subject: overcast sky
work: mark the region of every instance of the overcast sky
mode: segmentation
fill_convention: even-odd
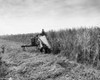
[[[0,35],[9,34],[27,33],[41,32],[41,30],[42,28],[46,30],[47,31],[53,29],[53,30],[57,30],[67,28],[78,28],[82,26],[85,27],[96,26],[100,26],[100,0],[0,0]]]

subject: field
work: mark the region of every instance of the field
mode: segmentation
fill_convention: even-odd
[[[5,36],[1,37],[0,42],[0,54],[1,58],[0,67],[0,80],[3,80],[3,78],[7,79],[20,80],[100,80],[100,70],[99,72],[100,67],[99,62],[100,64],[100,52],[99,47],[100,29],[98,28],[91,28],[87,29],[80,28],[82,29],[75,29],[55,31],[51,31],[47,32],[48,38],[49,41],[52,47],[53,52],[51,54],[47,54],[41,53],[38,51],[36,51],[36,48],[28,48],[27,51],[23,51],[20,46],[23,44],[27,44],[30,43],[29,39],[37,34],[31,34],[15,35]],[[4,47],[4,53],[2,53],[2,47]]]

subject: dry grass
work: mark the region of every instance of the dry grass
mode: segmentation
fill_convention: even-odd
[[[87,65],[92,65],[92,66],[97,68],[99,69],[100,56],[99,52],[100,52],[99,48],[100,50],[100,28],[82,28],[78,29],[66,30],[61,30],[57,32],[53,31],[48,32],[48,38],[52,46],[54,52],[52,53],[56,54],[59,53],[65,56],[66,56],[66,58],[70,60],[77,61],[79,63],[81,63]]]
[[[33,53],[33,54],[31,53],[25,52],[21,52],[16,54],[12,53],[11,53],[5,56],[9,57],[5,60],[5,62],[9,60],[9,58],[13,61],[12,62],[13,63],[7,63],[5,64],[10,65],[5,68],[5,69],[7,68],[9,74],[6,75],[7,78],[12,77],[13,79],[14,80],[68,80],[66,79],[71,80],[69,79],[78,80],[99,80],[100,78],[99,74],[100,75],[99,71],[96,70],[91,68],[88,68],[80,64],[76,63],[72,61],[67,60],[65,57],[53,55],[37,53]],[[15,61],[16,58],[16,63]],[[8,62],[11,62],[12,61],[10,61]],[[12,58],[11,56],[12,54]]]
[[[82,29],[74,30],[76,29],[68,30],[62,30],[57,32],[53,31],[48,32],[48,40],[49,40],[52,47],[53,53],[54,54],[42,54],[38,52],[31,51],[28,49],[30,51],[26,52],[23,52],[20,47],[21,43],[17,43],[4,40],[0,40],[0,46],[3,45],[7,46],[6,47],[6,52],[2,55],[3,59],[2,60],[6,62],[7,65],[3,65],[1,68],[0,66],[1,70],[3,66],[7,66],[3,69],[8,71],[5,71],[10,73],[5,77],[10,77],[10,76],[15,79],[13,80],[73,80],[99,80],[100,78],[99,74],[100,75],[99,71],[100,67],[100,49],[100,44],[99,46],[100,40],[99,42],[100,29],[98,28],[91,28],[89,29]],[[29,43],[27,41],[27,39],[25,43]],[[26,38],[28,39],[27,35]],[[18,37],[19,38],[18,36],[16,39],[16,41]],[[58,55],[53,55],[56,54]],[[87,66],[82,66],[85,65]],[[97,69],[99,70],[94,70]],[[21,37],[20,39],[22,39]],[[89,65],[89,69],[88,67]],[[2,70],[1,72],[3,72]]]

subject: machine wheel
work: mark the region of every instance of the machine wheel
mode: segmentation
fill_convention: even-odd
[[[42,52],[46,53],[45,48],[42,47],[40,50],[40,52]]]
[[[47,53],[51,53],[51,49],[42,47],[40,50],[40,52]]]
[[[46,49],[44,47],[42,50],[43,53],[46,53]]]

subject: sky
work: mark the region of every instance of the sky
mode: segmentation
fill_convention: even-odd
[[[46,31],[53,30],[57,30],[69,28],[73,28],[88,27],[100,26],[100,0],[0,0],[0,35],[13,34],[33,33],[37,32],[41,32],[41,29],[44,29]]]

